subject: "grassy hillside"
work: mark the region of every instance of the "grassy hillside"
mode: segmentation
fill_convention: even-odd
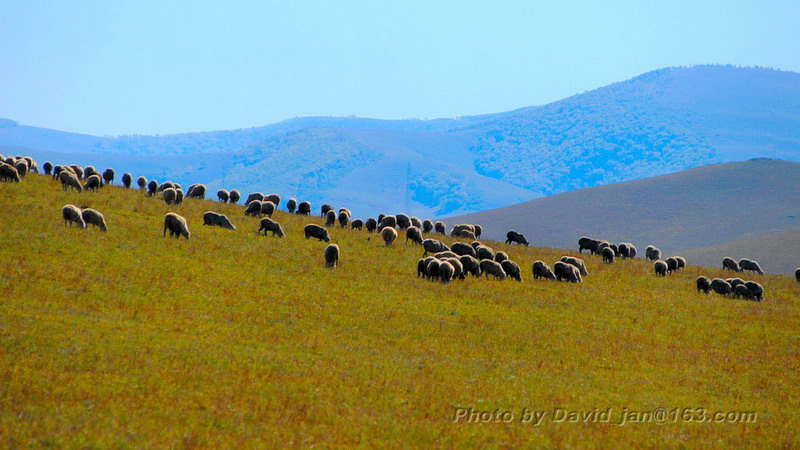
[[[800,376],[800,284],[784,276],[748,276],[766,286],[766,301],[755,303],[694,293],[696,275],[721,276],[720,270],[692,267],[666,279],[655,278],[646,262],[639,260],[604,265],[595,257],[585,257],[590,274],[581,285],[531,281],[531,262],[540,258],[551,264],[566,251],[489,244],[510,254],[524,268],[524,282],[469,279],[444,285],[415,278],[415,265],[421,249],[399,243],[386,249],[364,232],[333,229],[332,238],[342,249],[341,268],[323,269],[323,243],[302,238],[302,225],[319,219],[276,214],[287,233],[286,239],[256,237],[257,219],[243,217],[243,207],[193,200],[174,208],[138,192],[110,186],[97,193],[66,193],[47,177],[33,175],[19,184],[0,183],[0,231],[0,446],[233,446],[322,445],[439,446],[688,444],[798,446]],[[612,408],[612,419],[618,422],[622,409],[705,408],[709,411],[756,411],[756,423],[652,423],[553,423],[550,416],[556,407],[584,410]],[[59,214],[64,203],[91,206],[106,214],[109,230],[65,228]],[[454,423],[457,407],[483,411],[508,410],[517,415],[512,423]],[[173,209],[189,219],[191,240],[162,238],[163,215]],[[225,212],[239,228],[235,231],[201,226],[205,210]],[[539,427],[518,421],[522,408],[549,411]]]
[[[752,239],[800,228],[800,163],[777,160],[759,160],[710,165],[662,176],[568,192],[511,206],[448,219],[451,223],[477,223],[482,225],[488,237],[504,240],[508,229],[524,233],[532,244],[552,247],[577,248],[577,237],[586,235],[618,242],[631,242],[641,250],[652,243],[669,254],[682,253],[715,267],[722,263],[716,252],[704,252],[703,248]],[[751,254],[740,252],[730,256],[757,258],[768,272],[787,274],[800,264],[800,254],[791,236],[780,234],[774,237],[770,247],[773,251],[760,250]]]

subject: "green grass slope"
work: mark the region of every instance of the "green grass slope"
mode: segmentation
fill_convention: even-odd
[[[193,199],[175,208],[137,191],[108,186],[97,193],[67,193],[47,177],[32,175],[19,184],[0,184],[0,446],[90,447],[340,445],[411,446],[536,445],[563,446],[675,444],[798,446],[800,365],[800,284],[785,276],[748,276],[766,286],[766,301],[757,303],[700,295],[693,290],[696,275],[723,276],[720,270],[693,267],[663,280],[652,275],[649,263],[639,260],[604,265],[595,257],[585,257],[590,274],[582,285],[531,281],[530,273],[533,260],[553,261],[568,251],[512,247],[490,242],[496,250],[505,250],[524,268],[524,282],[469,279],[444,285],[415,278],[415,265],[422,249],[400,242],[386,249],[367,233],[333,229],[332,238],[342,249],[341,268],[323,269],[323,243],[302,238],[302,225],[321,219],[275,214],[287,233],[286,239],[256,237],[257,219],[243,217],[243,207]],[[551,416],[556,407],[584,410],[612,408],[611,420],[619,422],[622,409],[705,408],[708,412],[755,411],[758,419],[750,423],[686,423],[701,413],[677,414],[666,423],[554,423]],[[95,207],[106,215],[109,232],[64,228],[59,211],[65,203]],[[454,423],[456,408],[515,413],[510,423]],[[189,219],[191,240],[162,238],[163,216],[172,209]],[[201,226],[206,209],[225,213],[239,228],[235,231]],[[548,411],[540,426],[519,421],[522,409]]]

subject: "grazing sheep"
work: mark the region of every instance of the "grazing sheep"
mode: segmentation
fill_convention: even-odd
[[[236,230],[236,228],[229,220],[226,215],[210,211],[206,211],[203,216],[203,225],[213,226],[217,226],[223,228],[231,230]]]
[[[347,211],[341,211],[338,216],[338,221],[340,225],[341,228],[346,228],[346,227],[349,222],[351,216],[349,212]]]
[[[98,173],[96,174],[100,175],[94,167],[95,166],[89,165],[84,168],[83,178],[86,179],[92,175]]]
[[[304,229],[305,238],[313,237],[321,241],[330,242],[330,238],[327,229],[315,224],[307,224]]]
[[[670,274],[678,269],[678,261],[674,257],[670,257],[665,260],[666,263],[668,267],[668,273]]]
[[[272,235],[281,238],[286,237],[282,228],[279,223],[269,218],[263,218],[260,223],[260,227],[256,233],[264,232],[264,236],[266,237],[268,232],[272,232]]]
[[[424,250],[423,256],[427,256],[428,253],[438,253],[444,251],[448,251],[451,249],[442,242],[438,240],[432,239],[425,239],[422,243]]]
[[[143,176],[139,176],[137,179],[137,184],[140,190],[145,189],[148,183],[148,182],[147,178]]]
[[[45,161],[44,165],[43,163],[43,168],[45,172],[44,174],[47,175],[51,175],[53,167],[53,164],[49,161]]]
[[[506,272],[507,276],[519,282],[522,282],[521,272],[520,268],[516,263],[509,259],[505,259],[500,263],[503,270]]]
[[[468,230],[465,230],[461,232],[460,237],[465,239],[474,240],[476,239],[476,237],[474,233]]]
[[[440,261],[439,270],[439,278],[442,283],[446,284],[452,281],[455,271],[453,266],[447,261]]]
[[[744,286],[748,289],[749,293],[749,299],[759,302],[763,300],[763,296],[764,290],[762,285],[756,282],[752,281],[747,281]]]
[[[446,227],[445,223],[441,221],[437,221],[434,225],[434,229],[435,233],[438,233],[443,235],[446,234]]]
[[[538,280],[540,278],[544,278],[550,280],[556,280],[556,277],[548,265],[540,260],[538,260],[533,263],[532,272],[534,280]]]
[[[467,224],[456,224],[451,230],[450,235],[453,237],[462,237],[462,233],[465,231],[470,231],[474,236],[474,226]]]
[[[336,214],[333,210],[329,210],[326,214],[325,219],[326,217],[326,220],[324,224],[324,226],[329,227],[334,226],[336,222]]]
[[[82,216],[81,211],[76,205],[66,204],[62,209],[62,217],[63,217],[65,226],[69,225],[71,227],[73,223],[77,223],[80,228],[87,228],[87,225]]]
[[[724,257],[722,263],[722,269],[725,270],[731,270],[735,272],[740,272],[741,270],[739,266],[739,263],[734,260],[735,259],[728,257]]]
[[[53,167],[52,174],[52,178],[53,180],[57,179],[59,175],[62,171],[67,170],[66,166],[60,165],[56,165]],[[0,161],[0,166],[5,163],[2,161]]]
[[[272,201],[266,200],[262,202],[261,203],[261,214],[270,217],[274,214],[276,207],[276,206]]]
[[[18,161],[14,166],[20,178],[24,178],[26,175],[28,171],[28,164],[24,161]]]
[[[439,252],[434,255],[435,258],[440,260],[450,258],[457,258],[460,256],[451,251],[441,251],[443,252]]]
[[[421,231],[422,227],[422,221],[418,218],[414,216],[413,215],[410,219],[411,225],[416,227],[420,229]]]
[[[329,204],[323,204],[321,207],[321,217],[326,217],[328,212],[334,210],[333,206],[332,206]]]
[[[76,174],[70,171],[65,170],[60,173],[58,177],[62,184],[62,189],[66,191],[67,189],[72,188],[78,191],[79,193],[82,192],[83,188]]]
[[[406,243],[407,245],[409,240],[414,244],[421,245],[423,241],[422,236],[420,229],[415,226],[411,226],[406,229]]]
[[[637,249],[633,244],[629,243],[621,243],[619,246],[619,251],[620,255],[624,258],[635,258],[637,253]]]
[[[661,258],[661,250],[651,245],[650,245],[646,248],[645,255],[646,259],[653,261],[660,260]]]
[[[740,272],[749,271],[755,272],[761,275],[765,274],[757,262],[746,258],[742,258],[739,262]]]
[[[184,198],[184,194],[183,190],[178,188],[177,190],[176,188],[176,193],[175,202],[174,200],[175,205],[181,205]]]
[[[28,169],[29,172],[38,174],[39,170],[37,162],[31,158],[26,156],[24,158],[28,163],[29,168]]]
[[[83,168],[77,165],[77,164],[73,164],[68,166],[71,170],[79,179],[84,177],[84,173]]]
[[[377,228],[377,220],[371,217],[366,220],[365,225],[366,230],[370,233],[374,232]]]
[[[337,244],[331,244],[327,245],[324,250],[325,268],[334,268],[338,266],[339,262],[339,248]]]
[[[486,259],[480,261],[480,268],[482,273],[487,275],[487,280],[489,275],[491,275],[497,280],[505,280],[507,277],[506,273],[501,264],[491,260]]]
[[[422,224],[422,229],[423,233],[430,233],[433,229],[433,223],[430,219],[425,219]]]
[[[657,260],[654,264],[654,270],[657,276],[666,276],[669,270],[668,268],[668,264],[664,261],[661,260]]]
[[[579,246],[579,254],[585,249],[589,250],[591,254],[596,254],[597,250],[600,243],[599,241],[589,237],[584,236],[584,237],[579,238],[578,242]]]
[[[240,200],[241,196],[240,192],[236,189],[234,189],[230,191],[229,196],[229,203],[234,204],[235,204]]]
[[[177,196],[177,191],[173,188],[168,188],[163,191],[162,192],[162,197],[164,201],[167,205],[171,205],[175,203],[175,200]]]
[[[739,284],[741,285],[732,286],[732,291],[731,293],[734,298],[739,298],[750,299],[750,293],[748,289],[744,284]]]
[[[359,219],[354,219],[351,223],[351,230],[362,230],[364,224],[362,219],[358,218]]]
[[[584,262],[582,259],[566,256],[562,256],[560,260],[562,262],[572,265],[577,268],[582,276],[587,276],[589,275]]]
[[[677,270],[686,268],[687,263],[686,262],[685,258],[680,256],[675,256],[674,258],[677,262]]]
[[[428,280],[439,279],[439,271],[441,262],[435,258],[430,261],[427,264],[425,272],[426,272],[426,277]]]
[[[393,215],[386,215],[379,221],[378,230],[381,231],[385,228],[387,227],[391,227],[392,228],[396,227],[397,223],[396,217]]]
[[[147,186],[148,190],[147,195],[150,196],[155,196],[157,192],[158,186],[158,184],[156,180],[151,180],[148,184]]]
[[[463,266],[458,258],[447,258],[445,261],[449,263],[453,267],[454,271],[452,278],[455,279],[462,279],[462,280],[466,278]]]
[[[397,232],[394,228],[390,227],[385,227],[381,232],[381,236],[384,240],[386,247],[391,246],[398,236]]]
[[[716,293],[721,295],[726,296],[730,294],[732,290],[732,288],[730,284],[724,280],[716,278],[711,281],[710,288]]]
[[[187,222],[185,218],[177,214],[170,212],[165,215],[163,236],[165,236],[168,229],[170,233],[170,236],[178,239],[182,236],[188,240],[191,234],[188,228]]]
[[[418,260],[417,267],[417,277],[426,277],[427,258],[421,258]]]
[[[86,208],[81,211],[81,215],[84,221],[87,225],[91,224],[97,227],[102,231],[107,231],[107,226],[103,214],[91,208]]]
[[[404,230],[411,226],[411,221],[409,216],[403,213],[400,213],[395,216],[396,220],[397,227],[401,230]]]
[[[262,202],[258,200],[254,200],[247,204],[246,209],[244,215],[246,216],[250,215],[254,217],[256,216],[261,217],[262,215]]]
[[[225,189],[219,189],[217,193],[218,199],[219,201],[226,204],[229,198],[229,192]]]
[[[710,281],[707,277],[703,276],[701,276],[696,279],[696,287],[698,292],[702,291],[706,294],[708,294],[710,290]]]
[[[127,172],[122,175],[121,180],[125,188],[130,188],[133,180],[132,175],[133,174]]]
[[[508,254],[502,251],[498,251],[495,255],[494,260],[499,263],[501,263],[504,261],[509,259]]]
[[[796,281],[799,282],[800,282],[800,267],[798,267],[797,269],[796,267],[795,273]]]
[[[386,218],[386,214],[382,213],[381,213],[378,215],[377,222],[379,225],[382,221],[385,216]]]
[[[309,201],[303,201],[298,204],[297,210],[296,214],[301,215],[305,215],[307,216],[311,214],[311,211],[312,207]]]
[[[294,198],[290,198],[287,202],[286,206],[289,213],[292,214],[294,213],[297,207],[297,200]]]
[[[4,181],[19,182],[21,181],[19,174],[17,170],[14,166],[8,164],[4,163],[0,163],[0,181]],[[66,188],[63,179],[62,182],[62,186],[66,191]],[[78,181],[78,185],[80,184]],[[77,177],[76,180],[77,183]]]
[[[265,197],[263,201],[269,201],[273,203],[276,209],[278,208],[281,200],[281,198],[277,193],[273,193],[266,196]]]
[[[452,245],[451,250],[455,253],[459,255],[469,255],[475,257],[477,255],[473,247],[468,244],[460,242],[457,242]]]
[[[469,273],[476,277],[480,277],[481,275],[480,262],[475,258],[469,255],[463,255],[458,258],[462,266],[462,273],[465,274]]]
[[[493,249],[484,245],[480,245],[475,248],[476,252],[476,256],[478,260],[483,260],[487,259],[490,260],[494,260],[495,254]]]
[[[476,237],[477,238],[479,239],[481,237],[482,233],[482,227],[479,225],[473,225],[475,230],[474,233]]]
[[[555,276],[557,281],[565,280],[569,282],[576,283],[582,282],[582,280],[579,269],[572,265],[561,261],[559,261],[554,264],[553,268],[553,272]]]
[[[263,201],[264,199],[264,194],[260,192],[255,192],[250,194],[249,194],[245,202],[246,206],[250,204],[251,202],[256,201]]]
[[[186,193],[186,197],[189,198],[205,199],[206,190],[206,186],[203,184],[197,184],[190,187]]]
[[[103,172],[102,177],[106,184],[113,184],[113,183],[115,176],[115,172],[113,168],[108,168]]]
[[[736,286],[745,284],[744,280],[740,278],[730,278],[725,280],[725,281],[731,285],[732,291]]]
[[[169,188],[175,188],[175,184],[169,180],[158,185],[157,190],[156,188],[156,193],[160,193]],[[195,185],[190,185],[187,192],[191,192]]]
[[[602,254],[602,259],[604,263],[614,263],[615,261],[615,253],[612,248],[607,247],[603,249]]]
[[[480,241],[476,240],[469,244],[474,248],[472,249],[476,249],[480,246],[483,245]]]
[[[84,185],[84,189],[88,190],[90,192],[95,192],[104,185],[99,175],[95,174],[91,174],[87,179]]]
[[[514,243],[527,246],[530,244],[523,234],[517,232],[512,230],[507,232],[507,238],[505,242],[506,244],[510,244]]]

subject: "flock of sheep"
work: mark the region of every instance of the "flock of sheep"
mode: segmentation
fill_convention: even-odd
[[[417,263],[417,276],[448,283],[469,276],[480,277],[484,274],[497,280],[511,279],[522,282],[521,266],[510,259],[504,251],[496,251],[479,241],[483,230],[479,225],[457,224],[451,230],[449,235],[473,242],[456,242],[450,246],[437,239],[423,238],[426,233],[446,234],[446,224],[441,221],[422,220],[401,213],[394,215],[380,214],[377,218],[353,219],[349,208],[337,210],[325,203],[320,211],[325,220],[324,226],[308,223],[304,228],[305,239],[313,238],[329,243],[323,253],[326,268],[338,267],[340,248],[331,241],[327,227],[336,226],[379,233],[386,246],[391,246],[399,238],[398,230],[405,232],[405,242],[423,246],[423,256]],[[116,174],[111,167],[100,173],[92,166],[54,165],[46,161],[43,166],[44,173],[60,181],[63,189],[96,191],[107,184],[113,184]],[[281,238],[286,236],[282,226],[271,218],[282,200],[278,194],[265,195],[257,192],[249,195],[245,201],[245,215],[261,218],[258,232]],[[757,301],[763,300],[764,289],[759,283],[736,278],[711,280],[702,276],[696,280],[697,290],[707,294],[712,290],[720,295]],[[588,274],[584,261],[576,257],[564,256],[551,267],[539,259],[532,264],[533,280],[539,279],[580,283]],[[160,194],[165,204],[180,205],[185,197],[205,199],[206,187],[202,184],[190,185],[185,193],[180,185],[169,181],[161,183],[139,176],[135,184],[149,196]],[[625,242],[617,244],[584,236],[578,240],[579,254],[587,250],[593,255],[600,255],[605,263],[612,264],[619,258],[636,258],[637,250],[633,244]],[[28,173],[40,173],[36,161],[29,157],[0,155],[0,181],[20,182]],[[90,224],[104,231],[108,229],[103,214],[91,208],[68,204],[61,209],[65,225],[87,228]],[[645,251],[645,258],[652,261],[656,276],[666,276],[686,267],[686,259],[678,255],[662,259],[661,249],[649,245]],[[191,236],[186,218],[170,211],[164,218],[163,235],[187,239]],[[738,272],[751,271],[764,274],[758,262],[745,258],[737,262],[731,258],[724,258],[723,269]],[[207,210],[203,216],[203,225],[236,229],[226,215]],[[311,215],[311,203],[290,198],[285,205],[290,214]],[[240,191],[220,189],[216,195],[220,202],[236,204],[241,198]],[[524,234],[509,230],[505,244],[530,245]],[[123,186],[130,189],[134,178],[129,172],[121,176]],[[800,267],[794,273],[800,283]]]

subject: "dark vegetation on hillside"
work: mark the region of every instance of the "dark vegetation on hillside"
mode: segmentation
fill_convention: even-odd
[[[497,114],[452,119],[387,121],[357,118],[298,118],[259,128],[159,136],[95,137],[6,123],[0,130],[0,145],[22,147],[41,160],[55,158],[44,152],[106,153],[122,160],[106,162],[108,166],[123,167],[132,156],[148,178],[167,176],[206,183],[212,191],[233,183],[248,191],[264,189],[263,171],[268,169],[273,179],[272,188],[291,195],[312,196],[348,204],[359,214],[377,214],[381,207],[432,216],[455,215],[513,204],[545,195],[611,183],[649,177],[713,163],[764,157],[798,160],[800,153],[800,119],[795,110],[800,101],[800,74],[728,65],[662,69],[539,107],[533,107]]]

